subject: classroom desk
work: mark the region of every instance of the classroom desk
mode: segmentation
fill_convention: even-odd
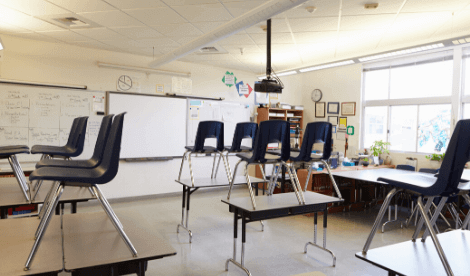
[[[122,275],[136,273],[137,275],[144,276],[147,266],[148,261],[176,255],[176,250],[170,245],[168,241],[161,236],[155,228],[146,222],[146,219],[139,212],[131,210],[119,210],[116,213],[123,226],[124,230],[135,247],[138,253],[138,257],[133,257],[131,253],[123,241],[107,216],[104,212],[69,214],[63,215],[64,262],[64,269],[68,272],[72,272],[72,276],[91,275]]]
[[[419,239],[415,242],[410,241],[373,249],[369,250],[365,255],[361,252],[356,253],[355,256],[360,259],[370,263],[387,271],[389,276],[399,275],[418,276],[424,275],[429,276],[436,276],[447,275],[435,247],[429,236],[424,243]],[[464,230],[454,230],[452,231],[438,234],[439,241],[443,249],[447,254],[449,263],[454,275],[468,275],[470,270],[470,262],[468,262],[468,255],[470,252],[470,231]]]
[[[0,178],[0,218],[3,219],[7,218],[7,214],[8,208],[12,208],[24,205],[35,204],[43,204],[46,196],[52,185],[52,182],[48,181],[44,182],[35,199],[31,201],[26,201],[21,190],[19,189],[15,177],[6,177],[4,178]],[[79,187],[67,187],[64,191],[59,203],[57,211],[59,207],[63,208],[64,204],[71,203],[72,207],[72,213],[75,213],[77,208],[77,202],[85,202],[96,198],[91,194],[87,188]],[[30,186],[29,193],[34,193]]]
[[[1,262],[0,269],[0,275],[34,275],[49,276],[56,275],[63,270],[62,253],[61,222],[60,217],[54,216],[50,223],[36,255],[33,265],[29,271],[24,271],[24,265],[33,245],[35,232],[39,224],[38,218],[31,218],[0,220],[0,258]]]
[[[191,179],[187,179],[175,180],[175,181],[183,186],[182,203],[182,216],[181,223],[177,227],[177,233],[179,233],[179,228],[181,227],[189,233],[189,242],[192,243],[192,232],[188,226],[188,222],[190,203],[190,198],[191,194],[201,188],[229,187],[230,183],[226,177],[222,177],[220,178],[199,178],[195,183],[193,188],[192,184]],[[237,175],[235,178],[233,185],[247,185],[245,176]],[[265,183],[268,181],[258,178],[254,177],[250,177],[251,183],[257,187],[259,183]],[[255,194],[258,195],[258,193]]]
[[[250,222],[265,220],[315,212],[314,223],[314,241],[306,244],[304,248],[304,253],[307,253],[307,246],[310,245],[325,251],[331,254],[333,259],[333,266],[335,266],[336,260],[334,253],[326,248],[326,240],[328,204],[343,201],[341,199],[308,191],[304,193],[305,201],[305,205],[300,205],[294,193],[284,193],[258,197],[256,201],[257,207],[254,211],[250,197],[224,199],[221,201],[229,205],[229,212],[234,213],[234,246],[233,257],[227,260],[225,266],[226,272],[230,262],[244,270],[246,274],[251,276],[251,274],[245,266],[244,259],[246,236],[246,224]],[[322,211],[324,215],[323,224],[323,246],[316,244],[317,230],[317,213]],[[242,239],[241,262],[236,262],[236,254],[238,230],[238,219],[242,219]]]

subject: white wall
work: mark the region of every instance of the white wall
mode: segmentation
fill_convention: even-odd
[[[90,90],[115,91],[117,78],[124,74],[140,78],[142,93],[155,93],[156,84],[165,84],[165,91],[170,93],[171,85],[171,76],[159,75],[149,75],[112,69],[100,68],[96,65],[98,61],[108,63],[144,67],[152,60],[151,58],[128,54],[79,47],[66,44],[57,44],[23,39],[2,35],[2,39],[5,45],[4,58],[0,63],[0,78],[17,80],[86,85]],[[120,162],[120,171],[114,180],[108,185],[104,185],[103,189],[108,198],[114,198],[165,193],[180,191],[181,186],[174,182],[178,175],[181,160],[130,163],[126,162]],[[255,95],[251,94],[248,98],[238,96],[235,87],[228,88],[221,80],[227,70],[234,73],[239,81],[243,80],[252,86],[257,79],[253,73],[204,65],[181,62],[173,62],[157,69],[191,73],[191,78],[193,82],[192,94],[197,96],[218,97],[223,97],[228,101],[238,101],[253,104]],[[195,171],[207,172],[204,176],[210,176],[211,158],[195,158],[194,163]],[[186,165],[182,175],[189,177],[189,173]],[[224,170],[221,165],[219,177],[224,177]],[[232,158],[231,163],[232,167],[236,164],[236,159]],[[21,164],[25,167],[32,167],[28,164]],[[181,149],[181,156],[185,150]]]

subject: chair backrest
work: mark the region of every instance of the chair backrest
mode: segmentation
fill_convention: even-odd
[[[259,126],[255,123],[249,122],[245,122],[241,123],[237,123],[230,151],[234,152],[241,151],[241,144],[243,139],[246,138],[251,138],[252,140],[252,148],[253,150],[254,140],[258,127]]]
[[[83,151],[86,133],[87,123],[88,117],[80,117],[78,123],[76,127],[75,132],[71,140],[70,137],[72,133],[69,135],[70,145],[68,142],[65,147],[69,147],[72,151],[72,153],[68,155],[71,157],[75,157],[80,155]]]
[[[217,147],[216,145],[218,151],[223,151],[224,147],[224,126],[223,122],[217,121],[203,121],[199,122],[196,136],[194,150],[197,151],[204,151],[204,143],[207,138],[216,138],[217,142]]]
[[[268,121],[264,121],[259,124],[259,128],[255,137],[255,141],[253,149],[253,154],[251,160],[257,162],[263,163],[267,161],[265,157],[266,152],[268,144],[273,143],[281,143],[281,151],[280,160],[285,161],[289,160],[290,154],[290,133],[289,122],[280,120],[270,120]]]
[[[438,173],[439,170],[437,169],[426,168],[423,168],[419,169],[419,172],[434,174]]]
[[[102,160],[99,166],[94,169],[98,172],[98,176],[94,182],[94,184],[104,184],[110,182],[116,175],[118,171],[121,146],[123,124],[124,116],[127,113],[125,112],[115,116],[106,142]]]
[[[470,119],[465,120],[460,120],[456,125],[440,168],[437,183],[432,187],[436,186],[437,194],[441,194],[445,196],[458,192],[457,188],[463,172],[466,162],[468,162],[470,157]],[[438,190],[442,188],[442,192]]]
[[[410,165],[406,165],[402,164],[403,165],[398,165],[397,164],[396,169],[403,170],[411,171],[415,171],[415,167],[414,167]]]
[[[102,160],[105,147],[110,131],[112,122],[112,118],[114,117],[114,114],[110,114],[103,117],[100,128],[97,138],[92,159],[98,160],[100,161]]]
[[[78,127],[81,122],[83,117],[75,117],[73,121],[70,132],[69,133],[68,141],[67,141],[66,145],[71,147],[75,142],[76,144],[77,137],[77,133]]]
[[[328,122],[312,122],[307,124],[304,135],[298,158],[305,162],[308,162],[312,160],[311,155],[312,149],[315,143],[324,143],[323,148],[323,155],[321,159],[326,160],[330,158],[332,150],[332,124]]]

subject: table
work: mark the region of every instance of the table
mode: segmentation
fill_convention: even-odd
[[[124,230],[135,247],[138,253],[138,257],[133,257],[131,253],[123,241],[107,216],[104,212],[71,214],[63,215],[64,262],[64,269],[68,272],[72,272],[72,276],[89,275],[122,275],[136,273],[141,276],[144,276],[148,261],[176,255],[176,250],[157,232],[155,228],[146,222],[146,220],[139,212],[130,210],[119,210],[116,213],[124,228]]]
[[[423,275],[430,276],[437,275],[435,276],[447,275],[432,241],[429,237],[424,243],[419,239],[415,242],[409,241],[369,250],[365,256],[361,251],[355,254],[356,257],[388,271],[388,276],[398,275],[419,276]],[[444,251],[449,256],[448,260],[454,275],[468,275],[470,270],[470,264],[468,261],[468,255],[470,252],[470,231],[462,230],[455,230],[437,235],[440,243]]]
[[[28,272],[23,270],[25,262],[30,252],[34,242],[33,238],[40,221],[36,217],[32,218],[13,219],[5,220],[0,220],[0,257],[1,261],[0,270],[0,275],[36,275],[49,276],[56,275],[63,270],[62,253],[61,224],[60,217],[54,216],[51,221],[35,257],[34,264]]]
[[[9,208],[14,208],[20,206],[32,204],[43,204],[46,196],[52,185],[52,182],[45,180],[38,194],[34,200],[27,201],[24,197],[22,192],[18,187],[16,178],[12,177],[6,177],[4,178],[0,178],[0,218],[4,219],[8,217],[7,212]],[[76,213],[77,206],[77,202],[85,202],[96,198],[89,192],[88,188],[78,187],[68,187],[64,192],[60,200],[58,207],[64,208],[64,204],[71,203],[72,205],[72,213]],[[33,193],[30,185],[29,193]]]
[[[308,244],[332,254],[333,266],[335,266],[336,258],[333,252],[326,248],[327,215],[328,211],[328,204],[343,201],[340,199],[308,191],[304,193],[305,201],[305,205],[300,205],[294,193],[288,193],[276,194],[269,196],[258,197],[256,202],[257,204],[256,210],[253,209],[252,203],[249,197],[225,199],[221,201],[229,205],[229,211],[234,214],[234,243],[233,258],[228,259],[224,268],[228,270],[229,263],[232,263],[244,270],[247,275],[252,275],[245,266],[244,261],[244,257],[246,237],[246,224],[250,222],[265,220],[315,212],[314,225],[314,241],[306,244],[304,248],[304,253],[307,253]],[[316,244],[317,228],[317,213],[322,211],[324,215],[323,224],[323,246]],[[241,262],[236,262],[236,254],[238,230],[238,220],[242,219],[242,237]]]
[[[227,178],[224,177],[220,178],[199,178],[195,183],[193,187],[192,184],[191,179],[187,179],[175,180],[175,181],[183,186],[182,203],[182,216],[181,223],[177,227],[177,233],[179,233],[179,229],[180,227],[187,231],[189,235],[189,242],[192,243],[192,232],[193,231],[189,230],[188,223],[190,204],[190,198],[191,194],[201,188],[229,187],[230,184]],[[245,185],[247,184],[245,176],[237,175],[234,180],[234,185]],[[250,177],[251,183],[257,187],[259,183],[265,183],[268,181],[258,178],[254,177]],[[258,195],[258,192],[255,193]]]

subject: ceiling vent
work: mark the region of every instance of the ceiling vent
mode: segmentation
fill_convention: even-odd
[[[101,26],[96,23],[85,18],[79,15],[71,13],[66,14],[59,14],[42,16],[38,17],[38,18],[65,29],[77,29],[96,28]]]
[[[217,45],[211,45],[213,46],[209,46],[201,48],[197,51],[195,53],[199,55],[217,54],[227,54],[228,52],[224,49]]]
[[[219,53],[219,50],[215,47],[204,47],[200,49],[200,52],[203,53]]]

